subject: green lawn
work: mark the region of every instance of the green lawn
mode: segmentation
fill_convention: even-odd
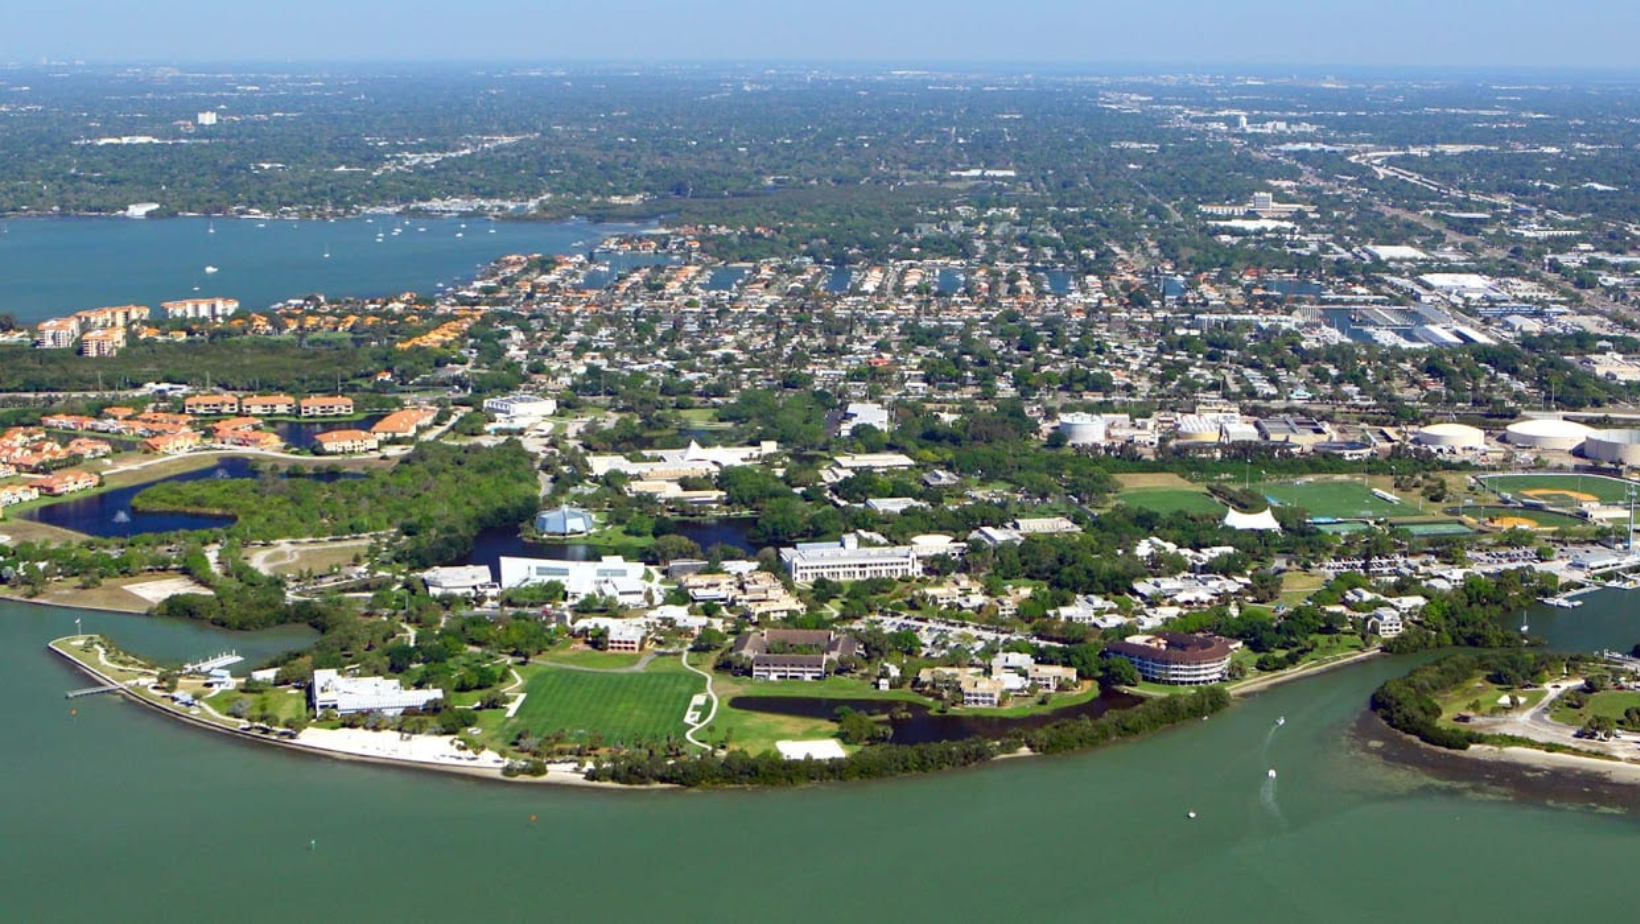
[[[609,652],[582,648],[548,651],[539,656],[537,660],[548,663],[602,670],[618,670],[633,667],[641,660],[643,654],[626,652]]]
[[[1499,474],[1480,477],[1480,482],[1495,491],[1512,495],[1519,499],[1532,497],[1526,492],[1548,492],[1535,497],[1556,506],[1575,506],[1579,501],[1575,495],[1590,495],[1603,503],[1616,504],[1626,503],[1628,487],[1635,483],[1626,480],[1596,475],[1558,474]]]
[[[1194,514],[1222,515],[1227,507],[1204,491],[1164,487],[1160,488],[1136,488],[1123,491],[1115,497],[1118,503],[1163,514],[1182,512]]]
[[[562,731],[566,740],[583,743],[598,735],[606,745],[664,740],[668,735],[681,739],[686,727],[684,720],[692,695],[704,692],[704,681],[670,659],[653,663],[645,672],[632,674],[605,674],[540,667],[529,667],[524,692],[527,697],[515,716],[501,725],[501,735],[509,741],[522,730],[544,737]]]
[[[249,716],[255,716],[261,713],[270,713],[275,717],[274,725],[288,718],[302,717],[308,713],[307,701],[304,696],[287,688],[277,688],[262,693],[254,694],[245,694],[235,690],[222,690],[207,697],[203,700],[222,715],[231,717],[229,710],[236,700],[244,699],[249,701]]]
[[[1418,515],[1418,505],[1413,502],[1392,503],[1375,496],[1358,481],[1313,481],[1299,484],[1266,483],[1255,486],[1254,491],[1275,501],[1283,506],[1303,507],[1312,517],[1335,518],[1375,518]]]
[[[1573,726],[1581,726],[1592,717],[1603,716],[1621,721],[1626,710],[1633,707],[1640,707],[1640,692],[1632,691],[1608,691],[1592,695],[1584,708],[1579,710],[1570,709],[1565,702],[1564,695],[1551,707],[1550,716],[1554,721]]]
[[[1484,715],[1518,713],[1541,701],[1547,693],[1544,689],[1526,690],[1502,688],[1480,677],[1443,694],[1438,700],[1442,710],[1441,720],[1450,722],[1458,713],[1470,713]],[[1512,695],[1520,699],[1520,705],[1511,710],[1500,701],[1505,695]]]

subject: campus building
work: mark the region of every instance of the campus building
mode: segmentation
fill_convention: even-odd
[[[852,581],[883,577],[899,579],[919,575],[923,568],[911,546],[859,547],[850,537],[839,543],[806,543],[780,552],[781,559],[792,579],[799,583],[810,583],[821,578],[839,581]]]
[[[1172,685],[1202,685],[1220,682],[1226,679],[1233,650],[1232,642],[1213,635],[1158,632],[1153,635],[1136,635],[1107,645],[1106,652],[1129,660],[1145,680]]]
[[[331,669],[318,669],[313,672],[313,679],[310,689],[313,708],[317,714],[330,709],[340,715],[353,713],[376,712],[391,716],[401,715],[406,709],[420,709],[444,699],[444,690],[436,688],[420,689],[403,689],[398,679],[377,677],[346,677]]]
[[[858,641],[851,636],[824,630],[770,630],[744,633],[736,642],[731,655],[750,659],[752,678],[768,680],[818,680],[824,678],[828,669],[842,660],[853,657],[858,652]]]

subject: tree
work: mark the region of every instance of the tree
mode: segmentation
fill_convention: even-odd
[[[1108,656],[1102,659],[1098,679],[1101,687],[1106,688],[1133,686],[1141,682],[1141,677],[1132,662],[1119,656]]]

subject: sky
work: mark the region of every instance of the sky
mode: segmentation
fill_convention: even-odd
[[[0,14],[0,61],[82,60],[95,63],[458,61],[491,60],[543,63],[621,60],[657,61],[856,62],[911,65],[924,62],[1049,64],[1100,67],[1153,64],[1204,69],[1215,66],[1338,68],[1640,69],[1633,50],[1640,37],[1640,3],[1627,0],[1229,0],[699,0],[142,0],[8,0]]]

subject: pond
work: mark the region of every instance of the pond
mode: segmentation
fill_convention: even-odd
[[[935,712],[922,703],[869,699],[831,699],[814,697],[758,696],[739,696],[728,702],[731,708],[752,712],[817,719],[835,719],[838,710],[845,707],[877,717],[887,716],[893,732],[891,741],[896,744],[913,744],[962,740],[975,737],[1000,738],[1014,731],[1026,731],[1066,719],[1083,717],[1094,718],[1113,710],[1129,708],[1143,701],[1139,696],[1106,690],[1094,699],[1047,713],[1018,717],[987,716],[961,712]]]
[[[278,436],[290,449],[308,449],[315,445],[317,434],[342,429],[353,429],[368,430],[386,415],[375,414],[343,421],[274,421],[267,424],[268,428]]]
[[[465,564],[487,565],[498,573],[500,558],[504,556],[576,561],[588,561],[619,552],[583,542],[530,542],[522,539],[516,526],[500,526],[481,531],[475,539],[472,552],[462,559],[445,563],[450,565]],[[751,555],[756,549],[747,536],[755,518],[722,518],[715,519],[675,521],[675,532],[694,541],[704,550],[715,544],[731,546]]]
[[[241,479],[258,477],[252,460],[239,457],[223,457],[213,466],[91,495],[77,497],[19,513],[25,519],[98,537],[122,537],[146,533],[227,528],[234,523],[234,517],[184,513],[144,512],[132,510],[131,501],[134,496],[153,484],[168,482],[187,482],[208,479]],[[299,476],[327,480],[362,476],[354,473],[329,472]]]

